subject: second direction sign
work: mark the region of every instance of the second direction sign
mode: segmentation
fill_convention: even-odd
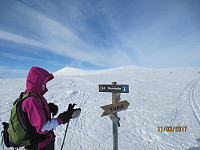
[[[126,101],[122,101],[115,104],[106,105],[101,107],[104,111],[102,115],[101,116],[101,117],[111,114],[116,113],[120,111],[126,110],[128,108],[129,104],[129,102],[125,100]]]

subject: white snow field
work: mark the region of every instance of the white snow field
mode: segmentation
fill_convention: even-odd
[[[99,93],[98,84],[110,84],[115,81],[119,84],[128,84],[130,92],[126,94],[121,94],[121,101],[126,100],[130,103],[128,109],[118,113],[121,125],[118,129],[119,135],[119,150],[174,150],[195,150],[200,149],[200,68],[157,69],[143,68],[132,66],[126,66],[117,68],[99,71],[90,71],[71,68],[64,68],[54,74],[55,78],[47,84],[49,90],[45,95],[48,102],[53,102],[59,106],[59,113],[67,109],[69,103],[77,103],[77,107],[81,107],[82,112],[79,118],[75,119],[70,122],[63,150],[109,150],[113,149],[112,122],[108,116],[101,117],[103,111],[100,107],[112,103],[112,93]],[[13,102],[17,98],[21,91],[25,91],[25,85],[26,79],[0,79],[0,122],[8,121]],[[55,130],[56,138],[55,146],[56,150],[60,149],[63,138],[66,125],[62,125]],[[3,126],[0,126],[1,131]],[[2,144],[0,148],[2,149]]]

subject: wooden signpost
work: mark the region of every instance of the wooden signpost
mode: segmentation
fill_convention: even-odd
[[[112,104],[103,106],[101,107],[104,111],[101,117],[108,115],[110,116],[108,117],[112,120],[113,124],[113,150],[118,150],[118,127],[120,127],[120,121],[119,123],[120,118],[117,116],[117,112],[119,112],[127,109],[129,105],[129,102],[125,100],[120,102],[121,98],[120,97],[120,93],[129,93],[129,85],[117,85],[117,82],[112,82],[112,85],[104,84],[99,85],[99,92],[112,92]]]

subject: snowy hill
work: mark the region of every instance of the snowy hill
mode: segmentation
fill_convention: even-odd
[[[68,67],[66,67],[54,73],[55,76],[58,76],[56,75],[61,76],[69,76],[78,75],[82,75],[90,73],[90,71],[88,71],[80,69]]]
[[[128,69],[129,71],[132,70],[141,69],[141,67],[135,66],[123,66],[125,67],[111,68],[113,69],[99,70],[86,70],[69,67],[66,67],[54,73],[54,76],[69,76],[84,75],[95,74],[99,74],[114,73],[120,71],[120,73],[124,72],[126,73]]]
[[[118,113],[121,125],[118,129],[119,135],[119,150],[136,150],[157,149],[166,150],[176,149],[195,150],[200,149],[200,68],[157,69],[143,68],[132,66],[126,66],[117,68],[99,71],[90,71],[72,68],[64,68],[55,73],[55,78],[47,84],[49,90],[45,96],[48,101],[56,103],[59,107],[59,113],[65,110],[70,102],[77,103],[77,106],[82,108],[82,112],[79,118],[71,121],[69,127],[65,142],[64,149],[77,150],[112,150],[112,122],[107,116],[101,117],[103,111],[100,107],[112,103],[111,93],[99,93],[98,84],[111,84],[114,80],[119,84],[129,84],[130,92],[127,94],[121,94],[121,100],[127,100],[130,104],[128,109]],[[8,120],[13,101],[17,98],[21,91],[25,90],[25,79],[0,79],[0,108],[1,122]],[[55,130],[56,137],[56,150],[60,149],[61,144],[64,134],[65,124]],[[175,131],[169,133],[170,127]],[[166,130],[161,132],[161,128]],[[181,132],[176,132],[180,129]],[[158,126],[160,130],[158,133]],[[2,130],[2,125],[0,128]]]

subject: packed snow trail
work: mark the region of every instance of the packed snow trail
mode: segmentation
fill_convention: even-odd
[[[200,79],[198,78],[196,79],[192,82],[192,84],[191,88],[189,92],[189,100],[194,114],[200,126],[200,108],[196,98],[195,92],[197,91],[195,90],[198,82],[199,82]]]

